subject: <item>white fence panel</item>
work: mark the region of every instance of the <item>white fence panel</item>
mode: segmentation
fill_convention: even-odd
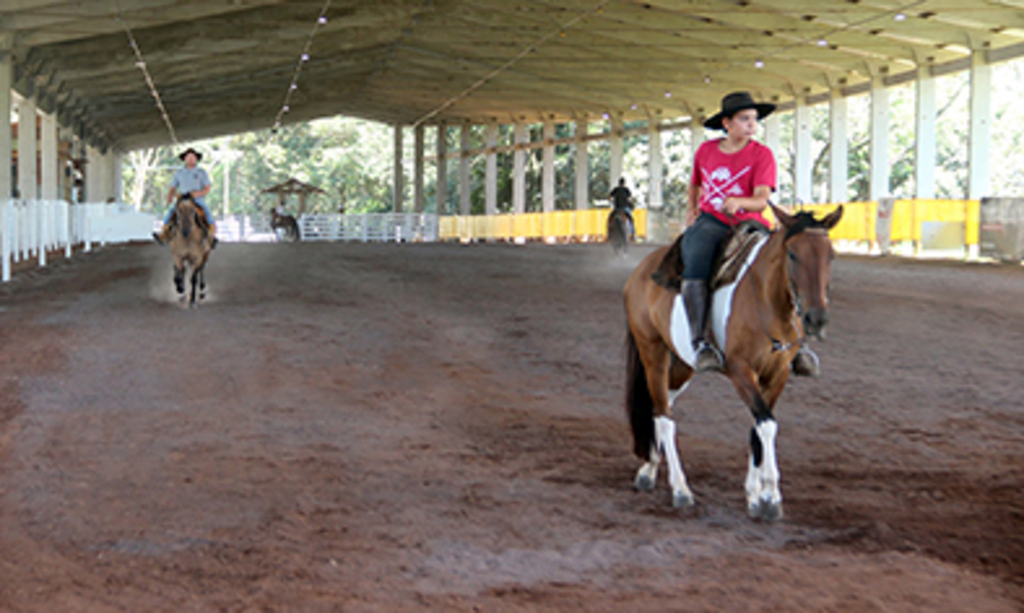
[[[136,212],[132,206],[121,203],[97,203],[73,204],[60,200],[25,200],[12,199],[0,201],[0,281],[10,281],[13,264],[36,257],[40,266],[46,266],[48,253],[63,249],[66,257],[71,257],[74,245],[82,245],[85,251],[90,251],[93,243],[118,243],[136,240],[150,240],[155,218],[149,215]]]
[[[432,214],[400,213],[381,213],[377,214],[303,214],[298,221],[303,241],[353,241],[396,242],[411,241],[424,242],[437,241],[438,217]]]

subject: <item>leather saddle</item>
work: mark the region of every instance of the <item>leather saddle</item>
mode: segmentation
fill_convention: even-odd
[[[733,228],[722,241],[716,254],[710,286],[711,291],[735,281],[743,264],[758,241],[768,236],[769,232],[761,223],[754,221],[745,221]],[[651,276],[652,280],[660,286],[675,292],[681,292],[684,265],[681,246],[683,235],[681,234],[674,242]]]

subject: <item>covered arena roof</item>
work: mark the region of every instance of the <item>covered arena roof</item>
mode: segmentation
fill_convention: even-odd
[[[723,92],[748,88],[758,97],[786,103],[798,96],[818,97],[833,87],[856,91],[877,76],[891,83],[920,66],[936,66],[939,73],[968,67],[972,49],[997,60],[1024,54],[1024,0],[575,0],[336,0],[329,2],[326,24],[317,25],[324,1],[218,0],[123,0],[113,1],[5,0],[0,11],[0,50],[12,51],[17,90],[100,146],[126,150],[170,142],[171,137],[128,41],[128,26],[181,141],[270,127],[275,123],[310,33],[317,29],[284,123],[342,114],[396,124],[566,119],[620,112],[627,118],[697,116],[714,111]]]

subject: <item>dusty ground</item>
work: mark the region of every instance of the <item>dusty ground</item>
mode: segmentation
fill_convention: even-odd
[[[771,526],[745,518],[743,489],[749,417],[724,377],[702,376],[677,406],[683,458],[699,503],[694,511],[673,512],[664,482],[653,495],[631,491],[635,461],[621,405],[623,377],[621,287],[641,248],[626,263],[611,258],[605,246],[222,245],[208,270],[212,297],[198,311],[186,311],[170,297],[169,254],[153,246],[114,247],[18,275],[0,294],[0,611],[786,611],[1016,611],[1024,607],[1024,408],[1021,396],[1024,337],[1024,270],[1013,268],[842,258],[835,262],[831,338],[819,348],[826,372],[821,379],[792,381],[779,403],[779,449],[787,519]]]

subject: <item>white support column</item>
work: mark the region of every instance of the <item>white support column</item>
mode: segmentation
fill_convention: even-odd
[[[469,153],[471,146],[471,125],[463,122],[460,132],[459,186],[459,205],[460,215],[466,216],[471,214],[471,197],[470,164],[471,159]]]
[[[111,150],[108,154],[110,166],[110,175],[112,183],[110,196],[114,197],[116,202],[122,202],[123,192],[122,163],[122,153]]]
[[[777,111],[764,120],[765,136],[765,145],[769,147],[772,151],[777,161],[781,154],[781,119],[780,115]],[[695,152],[698,145],[696,143],[693,147]]]
[[[582,117],[574,124],[575,148],[575,209],[580,210],[585,210],[589,208],[589,175],[588,142],[584,139],[588,130],[589,123],[586,117]]]
[[[609,190],[618,184],[619,179],[623,178],[623,124],[621,115],[613,114],[611,121],[611,133],[609,141],[610,151],[609,182]]]
[[[495,123],[489,123],[486,127],[485,138],[486,142],[485,173],[485,215],[493,215],[497,214],[497,156],[496,150],[498,138],[498,125]]]
[[[936,189],[935,171],[937,162],[936,135],[937,104],[936,81],[929,67],[919,67],[916,85],[915,133],[915,197],[921,199],[931,199],[935,197]]]
[[[99,151],[86,144],[85,149],[86,154],[85,173],[85,202],[100,202],[100,193],[102,188],[100,175],[102,171],[102,167],[101,157]]]
[[[870,200],[875,201],[889,194],[888,136],[889,124],[889,111],[888,90],[880,77],[875,77],[872,82],[870,108],[870,122],[871,126],[869,162],[870,166]]]
[[[829,201],[836,203],[846,202],[848,198],[848,144],[847,140],[848,108],[847,101],[840,89],[833,89],[830,94],[830,149],[829,154],[830,158]]]
[[[437,126],[436,153],[436,165],[437,169],[436,190],[436,211],[437,215],[444,215],[448,213],[447,206],[447,125],[443,123]]]
[[[990,151],[991,139],[991,67],[988,63],[983,51],[974,51],[971,58],[970,81],[970,117],[968,198],[974,200],[991,195]]]
[[[58,146],[57,121],[55,116],[50,114],[43,114],[41,122],[41,140],[40,144],[41,181],[40,197],[45,200],[55,200],[59,198]]]
[[[661,133],[656,119],[651,119],[649,125],[648,189],[648,208],[662,208],[662,176],[663,172],[662,157],[662,144]]]
[[[419,123],[414,130],[414,200],[413,204],[415,213],[422,213],[424,209],[425,198],[424,189],[424,170],[425,126]]]
[[[21,198],[25,200],[33,200],[38,198],[37,163],[37,152],[36,105],[34,100],[30,98],[22,98],[18,105],[18,120],[19,124],[18,137],[18,189]]]
[[[544,121],[543,127],[542,190],[542,206],[545,213],[553,212],[555,209],[555,187],[554,148],[555,124],[552,120]]]
[[[402,125],[398,124],[393,127],[394,132],[393,185],[393,213],[402,213],[404,204],[404,159],[403,129]]]
[[[11,174],[12,154],[11,129],[10,122],[12,98],[13,73],[11,52],[0,50],[0,202],[4,202],[11,197],[12,189],[12,178]]]
[[[809,203],[813,202],[812,187],[811,119],[811,109],[806,103],[806,99],[799,96],[796,100],[795,115],[795,176],[794,193],[797,203]]]
[[[11,113],[13,75],[12,60],[10,52],[0,50],[0,262],[0,282],[8,282],[11,277],[11,255],[12,247],[9,234],[10,215],[9,200],[12,191],[11,174],[12,151],[10,117]]]
[[[517,214],[525,213],[525,165],[527,150],[523,145],[529,142],[529,135],[526,124],[520,123],[514,123],[514,130],[513,177],[512,185],[513,193],[513,212]]]

